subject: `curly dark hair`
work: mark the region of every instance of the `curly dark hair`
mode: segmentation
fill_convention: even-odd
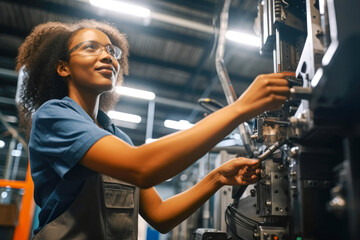
[[[19,71],[23,66],[25,75],[19,92],[20,100],[18,107],[19,110],[20,124],[28,132],[31,126],[31,116],[42,104],[51,99],[60,99],[68,95],[68,89],[66,83],[62,77],[57,74],[56,67],[59,60],[65,61],[69,61],[68,47],[74,34],[81,29],[90,28],[100,30],[108,36],[111,42],[122,50],[122,57],[119,61],[120,66],[120,70],[116,84],[117,86],[121,84],[123,80],[123,74],[128,75],[128,56],[129,52],[128,45],[125,35],[121,34],[115,27],[108,23],[91,20],[84,20],[71,24],[56,22],[49,22],[36,26],[20,47],[18,55],[16,59],[16,70]],[[100,98],[100,109],[107,111],[113,108],[118,99],[118,95],[114,91],[110,91],[102,94]]]

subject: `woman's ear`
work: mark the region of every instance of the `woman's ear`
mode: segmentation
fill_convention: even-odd
[[[60,60],[59,60],[56,67],[58,75],[62,77],[68,77],[70,75],[70,71],[68,67],[67,62]]]

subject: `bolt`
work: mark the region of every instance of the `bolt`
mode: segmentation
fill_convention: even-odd
[[[296,171],[291,171],[289,174],[292,181],[295,182],[296,180]]]
[[[251,189],[250,192],[251,196],[254,197],[255,197],[256,191],[255,193],[255,189]]]
[[[299,147],[292,147],[290,150],[290,155],[293,157],[297,156],[297,155],[299,151]]]

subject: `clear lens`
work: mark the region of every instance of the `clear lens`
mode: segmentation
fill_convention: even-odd
[[[113,45],[107,45],[106,48],[108,53],[115,58],[119,60],[120,58],[121,60],[121,56],[122,52],[121,49]]]
[[[102,45],[101,43],[94,41],[86,41],[81,43],[80,43],[74,47],[74,48],[69,51],[69,55],[71,53],[80,47],[80,51],[89,55],[99,55],[102,53],[103,49],[104,48],[105,48],[107,53],[116,59],[120,61],[122,52],[120,48],[111,44],[106,45]]]

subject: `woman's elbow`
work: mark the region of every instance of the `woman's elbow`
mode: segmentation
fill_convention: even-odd
[[[155,229],[162,234],[165,234],[171,231],[172,229],[173,228],[167,229],[169,228],[163,228],[165,229],[160,228],[162,229]]]
[[[151,224],[152,227],[162,234],[165,234],[172,230],[174,228],[173,226],[169,226],[169,225],[165,223],[161,223],[159,224]]]
[[[141,170],[141,169],[135,174],[137,175],[135,178],[135,185],[139,187],[140,188],[144,189],[152,187],[158,184],[159,182],[156,181],[156,179],[155,174],[152,174],[149,172],[150,171],[145,169]]]

